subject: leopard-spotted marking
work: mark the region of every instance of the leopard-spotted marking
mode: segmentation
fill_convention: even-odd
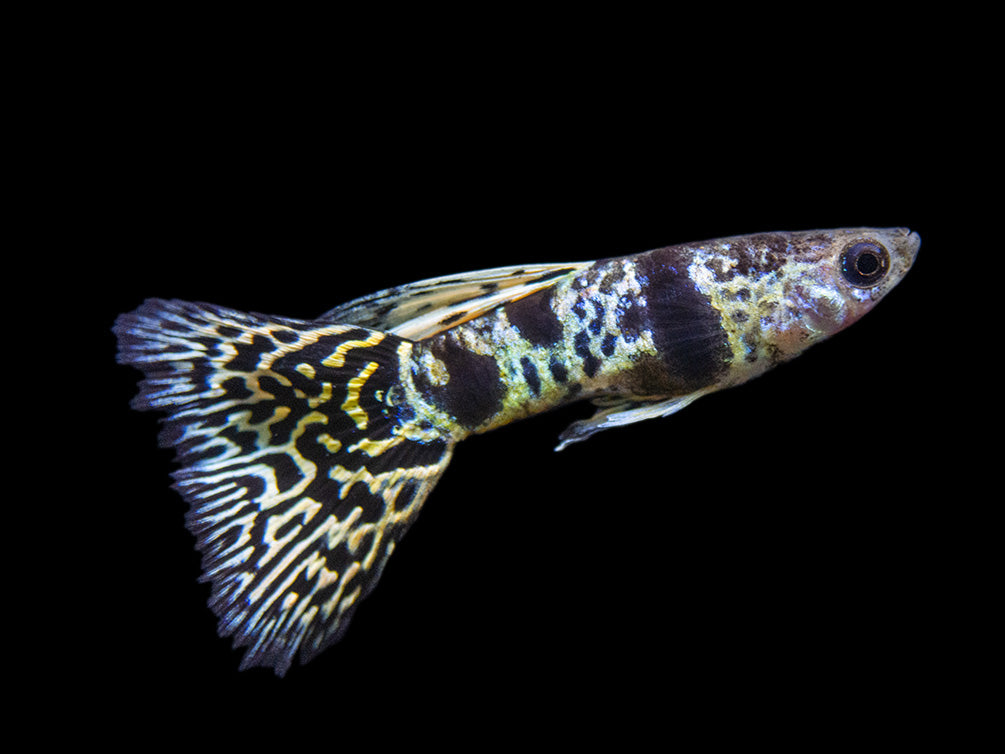
[[[235,636],[235,644],[249,647],[243,665],[271,664],[282,674],[299,648],[307,660],[339,636],[360,598],[374,585],[393,546],[414,519],[430,487],[448,464],[451,441],[417,443],[394,431],[375,395],[396,382],[399,338],[347,325],[322,326],[293,320],[266,320],[217,307],[197,306],[180,302],[149,302],[116,325],[126,361],[148,370],[136,406],[168,411],[161,442],[175,447],[183,468],[175,473],[176,487],[192,506],[187,519],[203,557],[204,579],[213,583],[212,607],[220,619],[221,634]]]

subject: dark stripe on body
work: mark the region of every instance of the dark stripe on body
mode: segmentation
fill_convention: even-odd
[[[643,292],[647,303],[644,312],[632,312],[645,319],[667,373],[668,386],[674,391],[690,391],[714,383],[728,368],[732,353],[719,313],[696,287],[686,271],[693,255],[687,248],[669,247],[640,255],[636,264],[644,288]]]
[[[467,429],[474,429],[501,410],[505,390],[497,363],[492,356],[474,353],[457,342],[450,332],[416,344],[415,355],[421,356],[421,350],[426,349],[444,364],[449,378],[445,384],[433,384],[424,370],[419,369],[416,378],[416,386],[429,401],[445,410]]]
[[[552,308],[553,288],[546,288],[503,306],[509,323],[518,329],[523,337],[536,346],[549,347],[559,342],[563,336],[563,327]]]
[[[592,352],[590,348],[590,339],[589,334],[585,331],[580,331],[576,336],[574,340],[575,353],[582,359],[583,370],[587,377],[594,377],[600,366],[600,361]]]
[[[565,365],[553,354],[549,362],[549,370],[554,380],[559,383],[564,383],[568,378],[568,371]]]
[[[534,396],[540,395],[541,384],[539,375],[535,366],[528,356],[521,357],[521,366],[524,379]]]

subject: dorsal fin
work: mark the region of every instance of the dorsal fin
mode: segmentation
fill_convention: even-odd
[[[333,309],[318,318],[318,322],[350,324],[390,333],[413,340],[424,339],[481,315],[502,304],[519,299],[554,283],[556,279],[589,266],[590,262],[532,265],[502,267],[429,279],[391,288],[356,299]]]

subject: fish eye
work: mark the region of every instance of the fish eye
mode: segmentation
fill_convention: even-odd
[[[846,281],[854,287],[865,288],[871,287],[879,283],[885,275],[889,267],[889,254],[883,246],[875,242],[863,242],[854,243],[843,251],[840,260],[841,272]]]

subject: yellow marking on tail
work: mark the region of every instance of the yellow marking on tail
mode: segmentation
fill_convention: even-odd
[[[362,348],[375,346],[381,342],[386,336],[380,332],[373,332],[366,340],[351,340],[341,344],[332,355],[322,361],[322,365],[327,367],[338,368],[343,367],[345,363],[346,353],[353,348]]]
[[[357,376],[347,383],[347,398],[341,407],[353,420],[359,430],[366,430],[368,425],[368,416],[366,412],[359,404],[360,391],[365,383],[380,365],[376,362],[370,362]]]
[[[329,453],[336,453],[342,448],[342,443],[337,439],[326,433],[322,433],[317,438],[317,442],[323,445]]]
[[[354,445],[349,447],[349,452],[354,452],[361,450],[371,457],[379,456],[389,449],[394,447],[404,441],[404,437],[398,435],[379,441],[364,439]]]

